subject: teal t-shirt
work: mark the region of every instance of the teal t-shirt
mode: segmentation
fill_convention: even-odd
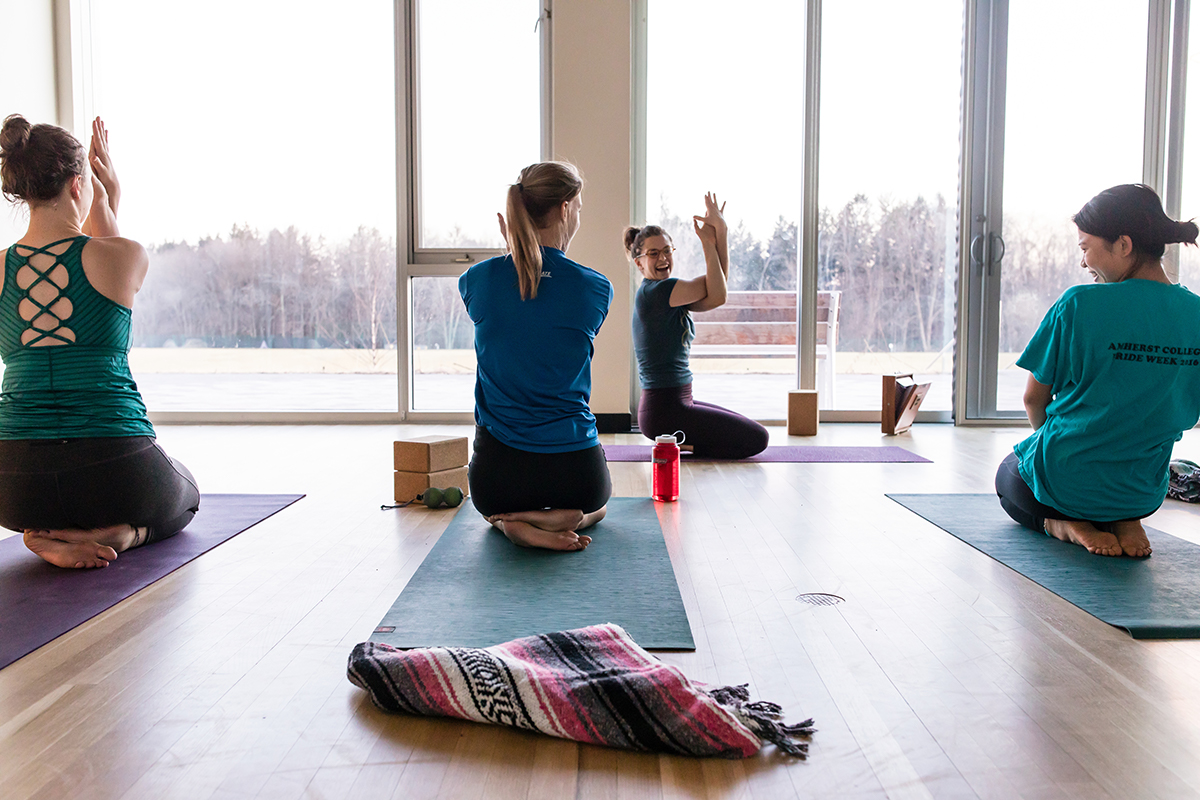
[[[644,280],[636,292],[632,317],[632,338],[642,387],[648,389],[665,388],[682,386],[692,382],[689,360],[691,344],[695,336],[694,323],[687,306],[670,306],[670,296],[678,279],[669,278],[662,280]]]
[[[1181,286],[1141,280],[1070,287],[1051,308],[1016,364],[1053,390],[1045,424],[1015,447],[1020,472],[1038,500],[1070,516],[1096,521],[1140,518],[1154,511],[1165,498],[1172,445],[1200,419],[1200,298]]]

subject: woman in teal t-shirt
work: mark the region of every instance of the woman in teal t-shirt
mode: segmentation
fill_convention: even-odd
[[[0,253],[0,354],[5,364],[0,402],[0,526],[23,532],[26,547],[51,564],[72,568],[105,567],[123,551],[175,535],[191,520],[199,507],[199,494],[190,471],[161,450],[128,366],[133,300],[148,269],[148,255],[139,243],[119,237],[116,220],[120,189],[109,157],[106,132],[99,118],[94,121],[90,154],[69,132],[50,124],[33,125],[18,115],[11,115],[0,130],[0,176],[5,197],[28,205],[30,226],[22,238]]]
[[[1160,263],[1167,243],[1196,243],[1199,228],[1193,223],[1169,220],[1155,191],[1143,185],[1121,185],[1098,194],[1075,215],[1083,266],[1095,277],[1095,284],[1071,287],[1052,306],[1016,364],[1030,372],[1023,401],[1034,432],[1003,461],[996,476],[997,493],[1006,512],[1024,526],[1082,546],[1098,555],[1148,557],[1152,549],[1140,520],[1153,513],[1166,497],[1172,444],[1200,420],[1200,298],[1169,280]]]

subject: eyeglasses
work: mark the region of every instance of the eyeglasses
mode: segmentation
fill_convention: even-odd
[[[668,256],[677,249],[669,245],[661,249],[644,251],[639,257],[644,257],[649,258],[653,263],[663,256]]]

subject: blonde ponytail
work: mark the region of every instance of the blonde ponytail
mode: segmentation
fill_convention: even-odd
[[[538,230],[550,227],[554,222],[553,215],[563,203],[571,201],[581,192],[583,183],[577,169],[567,162],[541,162],[525,168],[520,174],[518,182],[509,187],[506,202],[507,243],[516,269],[522,300],[536,298],[542,270],[542,256]]]

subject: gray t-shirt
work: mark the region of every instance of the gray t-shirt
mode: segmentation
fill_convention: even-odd
[[[664,280],[644,280],[635,295],[632,322],[633,343],[638,363],[640,381],[644,389],[668,388],[685,385],[692,382],[692,374],[689,368],[690,347],[695,335],[695,328],[691,315],[686,306],[671,307],[669,300],[677,278],[668,278]]]

